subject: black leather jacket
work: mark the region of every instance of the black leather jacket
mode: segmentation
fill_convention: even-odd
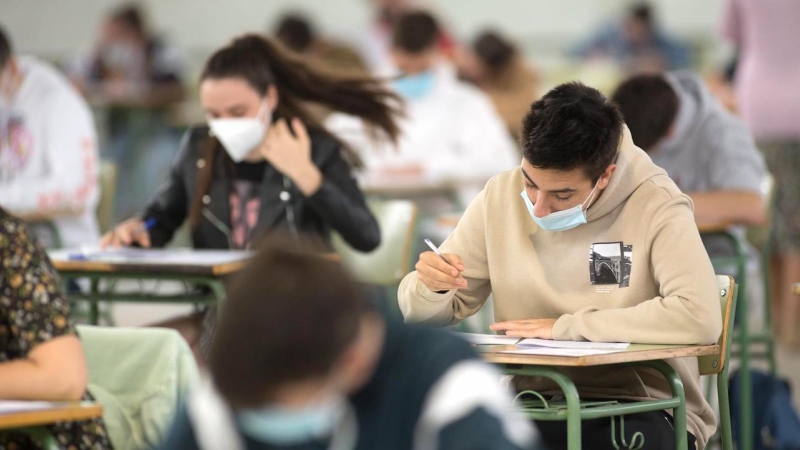
[[[335,230],[354,248],[361,251],[371,251],[380,244],[380,231],[376,220],[366,205],[364,197],[351,173],[351,166],[342,158],[340,145],[330,137],[309,131],[312,143],[312,160],[322,173],[323,181],[318,191],[310,197],[305,197],[290,180],[267,163],[260,189],[261,203],[257,226],[253,236],[275,231],[291,232],[294,227],[299,233],[319,237],[329,245],[331,230]],[[202,154],[204,140],[211,139],[207,127],[197,127],[187,131],[166,182],[162,186],[143,212],[142,219],[155,219],[155,224],[150,230],[152,244],[158,248],[169,242],[175,232],[187,219],[195,191],[197,173],[206,162]],[[203,200],[203,213],[192,233],[194,247],[198,249],[229,249],[231,221],[229,198],[231,183],[225,165],[231,163],[218,155],[215,159],[211,186]]]

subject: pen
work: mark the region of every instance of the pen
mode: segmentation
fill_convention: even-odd
[[[444,261],[449,265],[453,266],[452,265],[442,254],[439,250],[432,242],[429,238],[425,238],[424,241],[432,251],[436,254]]]

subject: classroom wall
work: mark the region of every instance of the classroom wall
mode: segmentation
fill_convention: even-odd
[[[233,36],[248,31],[262,31],[284,11],[297,10],[307,11],[323,32],[341,36],[351,36],[369,17],[369,0],[142,0],[155,29],[189,54],[201,57]],[[560,52],[606,20],[619,14],[632,1],[624,0],[492,0],[418,0],[442,12],[450,29],[459,37],[468,38],[488,24],[501,28],[521,41],[530,54]],[[97,25],[107,10],[124,2],[119,0],[0,0],[0,23],[11,33],[18,49],[54,59],[61,59],[72,55],[80,49],[88,49],[96,33]],[[652,0],[663,24],[676,34],[693,39],[713,39],[723,0]]]

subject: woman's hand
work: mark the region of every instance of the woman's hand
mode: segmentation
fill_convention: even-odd
[[[268,162],[277,170],[292,180],[306,197],[313,195],[319,188],[322,182],[322,174],[311,159],[311,141],[305,127],[299,119],[295,118],[290,122],[295,135],[293,135],[284,119],[280,119],[271,126],[260,148],[261,153]]]
[[[101,243],[101,248],[114,247],[112,248],[127,247],[135,243],[144,248],[150,248],[151,242],[149,232],[146,230],[144,222],[138,218],[133,218],[123,222],[118,225],[110,232],[103,236]]]

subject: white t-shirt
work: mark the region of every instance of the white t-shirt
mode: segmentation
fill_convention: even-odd
[[[97,242],[99,234],[94,212],[99,198],[97,140],[91,112],[86,103],[62,75],[49,65],[32,57],[19,57],[18,62],[24,78],[21,87],[10,103],[0,103],[0,205],[11,212],[20,214],[75,209],[84,211],[78,216],[59,218],[54,221],[64,246],[73,247]]]
[[[468,204],[480,190],[488,179],[497,174],[519,165],[521,156],[509,133],[488,97],[478,89],[457,79],[451,66],[440,66],[435,71],[435,80],[430,92],[422,98],[406,101],[406,116],[400,119],[401,134],[396,148],[387,142],[375,142],[368,135],[359,119],[339,113],[332,115],[326,122],[327,128],[346,142],[359,153],[365,164],[367,178],[383,169],[418,165],[423,168],[424,179],[455,181],[462,185],[458,196],[464,205]]]

